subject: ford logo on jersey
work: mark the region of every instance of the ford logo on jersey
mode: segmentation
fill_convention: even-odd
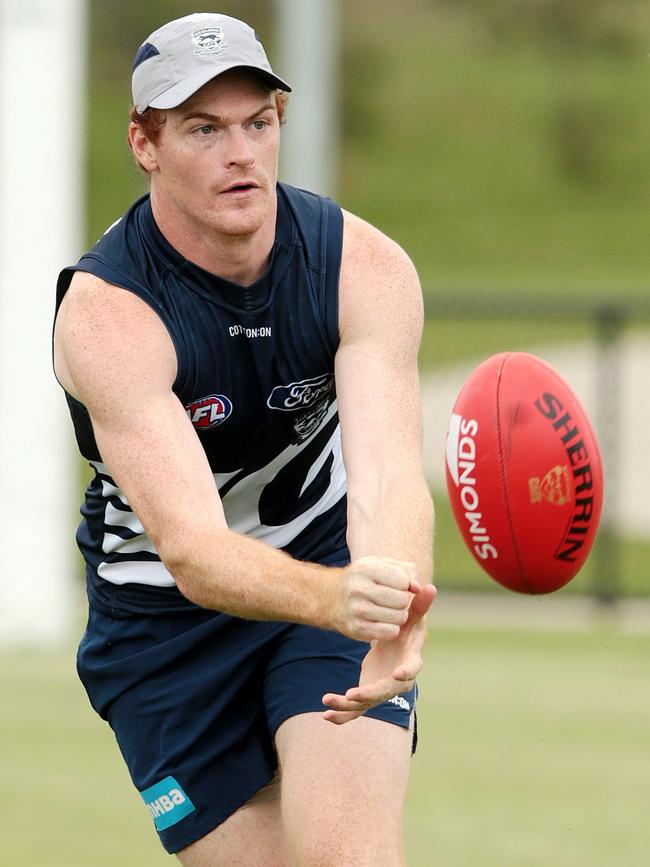
[[[213,428],[224,422],[231,414],[233,409],[232,402],[225,395],[211,395],[199,399],[185,406],[185,409],[195,429],[200,430],[205,430]]]
[[[323,375],[282,386],[275,387],[267,400],[267,405],[273,409],[288,411],[306,408],[321,400],[329,393],[333,386],[333,374],[323,374]]]

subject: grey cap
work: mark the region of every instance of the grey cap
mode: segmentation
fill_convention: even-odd
[[[238,19],[215,13],[194,13],[165,24],[151,34],[138,50],[133,65],[132,84],[133,100],[138,112],[142,113],[148,107],[163,109],[174,108],[185,101],[210,80],[230,69],[243,68],[255,71],[274,88],[291,91],[289,85],[276,75],[271,68],[262,45],[253,29]]]

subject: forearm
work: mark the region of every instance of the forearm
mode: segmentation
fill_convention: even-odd
[[[351,490],[348,495],[348,543],[352,559],[367,555],[384,556],[415,563],[418,579],[422,583],[431,582],[433,573],[433,543],[434,511],[430,493],[424,478],[419,475],[411,479],[391,478],[378,483],[375,487],[357,491]]]
[[[258,620],[280,620],[306,624],[322,628],[332,628],[332,608],[342,570],[300,561],[255,539],[221,528],[217,528],[208,534],[203,533],[201,539],[185,538],[160,547],[161,558],[175,579],[181,592],[196,604],[243,618]]]

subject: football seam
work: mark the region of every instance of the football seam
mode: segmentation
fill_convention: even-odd
[[[535,590],[529,582],[514,531],[508,494],[503,441],[500,413],[500,388],[504,370],[507,361],[511,356],[509,353],[504,359],[499,370],[496,391],[496,420],[498,443],[498,452],[501,477],[507,523],[515,554],[520,570],[520,576],[531,594],[535,594]]]

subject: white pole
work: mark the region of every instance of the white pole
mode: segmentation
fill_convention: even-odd
[[[278,20],[278,48],[272,59],[274,68],[293,88],[290,98],[286,125],[283,129],[280,178],[286,182],[321,194],[335,196],[337,191],[340,101],[338,96],[341,39],[340,28],[340,0],[276,0]]]
[[[0,646],[61,641],[68,633],[77,595],[73,578],[75,568],[73,535],[76,468],[63,395],[52,376],[50,340],[57,270],[79,257],[82,242],[82,181],[84,166],[84,72],[87,38],[84,0],[0,0],[0,579]]]

